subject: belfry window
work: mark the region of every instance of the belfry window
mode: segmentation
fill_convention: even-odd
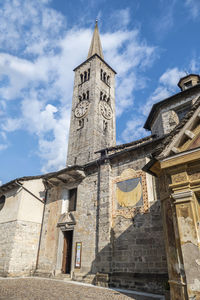
[[[100,92],[100,100],[104,99],[103,98],[103,92]]]
[[[86,94],[84,92],[83,94],[83,100],[87,99],[86,98]]]
[[[79,130],[83,128],[84,126],[84,119],[80,119],[79,121],[78,119],[78,126],[79,126],[77,130]]]
[[[110,76],[107,76],[107,84],[110,84]]]
[[[100,76],[101,80],[103,80],[103,70],[101,68],[101,71]]]
[[[88,81],[90,78],[90,69],[88,69]]]
[[[89,91],[87,91],[86,95],[87,93],[87,99],[89,99]]]
[[[88,80],[87,79],[87,72],[85,70],[84,75],[84,81]]]
[[[83,74],[80,74],[81,83],[83,83]]]
[[[103,120],[103,132],[106,133],[108,124],[107,121]]]
[[[106,73],[104,71],[103,77],[103,81],[106,82]]]

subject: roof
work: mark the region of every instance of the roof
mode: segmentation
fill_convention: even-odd
[[[76,67],[73,71],[75,71],[80,67],[91,60],[95,57],[98,57],[104,64],[105,62],[105,66],[106,64],[116,75],[117,73],[112,67],[111,68],[109,64],[104,61],[105,60],[101,58],[98,54],[95,54],[89,58],[85,61]]]
[[[32,176],[26,176],[17,178],[6,183],[0,186],[0,192],[3,192],[7,190],[18,186],[17,182],[27,181],[32,180],[41,179],[54,181],[65,181],[67,180],[65,175],[68,175],[68,177],[72,177],[78,179],[77,174],[78,171],[82,171],[85,169],[81,166],[72,166],[60,170],[58,171],[40,175]],[[82,176],[81,174],[80,179]]]
[[[195,103],[192,106],[190,110],[180,122],[164,139],[160,145],[152,152],[152,156],[154,156],[155,157],[159,155],[172,140],[173,137],[180,132],[180,131],[184,126],[187,122],[193,115],[196,110],[200,105],[200,96],[199,96]]]
[[[94,55],[94,54],[98,54],[103,60],[104,58],[103,52],[102,48],[100,38],[98,27],[98,23],[96,19],[96,22],[95,27],[91,43],[88,54],[87,59]]]
[[[191,77],[189,76],[194,76],[199,78],[200,81],[200,76],[197,74],[187,74],[187,75],[181,78],[180,79],[178,83],[179,88],[181,88],[181,84],[180,86],[181,81],[185,79]]]
[[[144,125],[144,128],[148,130],[151,130],[151,125],[154,118],[159,109],[166,104],[172,102],[180,97],[185,96],[191,92],[196,90],[200,90],[200,84],[195,85],[187,89],[169,97],[153,105],[151,110],[146,121]]]
[[[127,143],[122,144],[110,147],[102,149],[96,152],[96,153],[100,153],[107,152],[107,153],[113,151],[121,150],[127,148],[137,145],[137,146],[143,144],[144,142],[151,141],[156,138],[156,135],[151,135],[144,137],[140,139]]]

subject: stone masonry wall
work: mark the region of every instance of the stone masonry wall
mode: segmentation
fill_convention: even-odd
[[[41,225],[37,223],[22,221],[14,221],[10,222],[1,224],[0,231],[1,240],[0,243],[1,254],[0,265],[0,274],[3,276],[13,276],[30,275],[34,271],[36,263],[40,230]]]
[[[67,162],[68,165],[81,165],[93,160],[99,158],[99,153],[95,153],[96,151],[116,144],[115,114],[115,75],[111,68],[110,68],[96,56],[95,56],[75,70],[74,87],[71,116],[69,138]],[[89,92],[89,99],[86,100],[89,103],[88,108],[84,115],[77,117],[75,115],[75,108],[82,102],[78,99],[88,92]],[[107,118],[102,115],[102,107],[100,110],[100,102],[103,103],[100,99],[101,94],[109,99],[109,105],[112,111],[112,116]],[[84,74],[84,71],[88,71],[90,68],[90,79],[81,83],[80,74]],[[110,76],[109,84],[100,79],[101,69]]]
[[[10,257],[11,257],[14,240],[15,232],[15,222],[5,222],[7,223],[2,223],[0,226],[0,270],[0,276],[7,276],[9,271]]]
[[[58,236],[59,228],[57,228],[57,224],[61,213],[61,187],[59,186],[51,189],[48,193],[47,201],[45,207],[44,219],[43,223],[41,243],[40,247],[38,264],[36,272],[38,273],[50,275],[55,273],[58,243]]]
[[[177,113],[181,108],[181,110],[187,107],[187,105],[194,103],[199,95],[200,93],[196,92],[195,94],[188,95],[181,98],[180,97],[174,100],[174,102],[169,104],[169,103],[166,104],[162,107],[154,118],[151,127],[152,134],[156,134],[159,136],[161,136],[170,132],[178,123],[179,122]]]
[[[112,255],[111,262],[111,273],[110,284],[113,286],[143,290],[149,291],[162,292],[167,281],[167,270],[166,255],[164,241],[164,237],[162,221],[160,203],[154,196],[156,192],[154,180],[151,186],[147,184],[147,177],[142,183],[144,185],[143,190],[143,207],[141,206],[133,210],[129,207],[126,207],[116,210],[116,197],[113,198],[112,224],[111,235],[111,243],[110,243]],[[133,170],[136,172],[136,176],[142,174],[141,170],[145,162],[145,158],[139,158],[136,160],[132,160],[130,158],[122,164],[120,162],[114,165],[112,175],[114,179],[122,173],[127,179],[127,170]],[[113,194],[116,187],[114,183],[113,188]],[[151,188],[154,187],[154,191],[147,190]]]

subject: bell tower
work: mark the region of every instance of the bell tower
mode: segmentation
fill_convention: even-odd
[[[96,22],[95,27],[87,59],[80,65],[74,69],[75,74],[71,116],[69,138],[68,146],[67,165],[80,165],[85,164],[100,157],[95,152],[101,149],[116,145],[115,105],[115,76],[116,72],[105,62],[102,49],[99,33],[97,21]]]

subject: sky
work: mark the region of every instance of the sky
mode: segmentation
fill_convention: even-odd
[[[65,167],[67,150],[68,133],[69,129],[74,76],[73,69],[81,63],[86,60],[96,19],[97,17],[105,61],[117,72],[116,83],[117,143],[127,143],[151,134],[142,127],[153,104],[170,96],[180,91],[177,85],[179,79],[189,73],[199,73],[200,61],[200,43],[199,39],[200,11],[200,0],[58,0],[0,0],[0,176],[0,185],[18,177],[39,174],[58,170]]]

